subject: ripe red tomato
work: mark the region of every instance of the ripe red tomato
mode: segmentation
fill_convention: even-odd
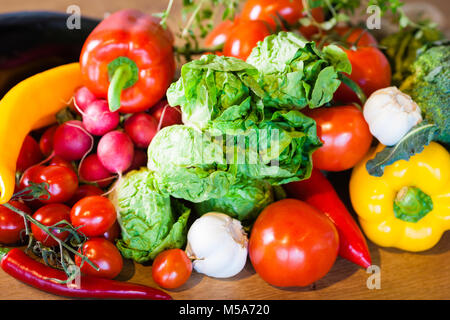
[[[316,281],[326,275],[333,265],[337,257],[339,244],[338,234],[334,225],[321,211],[300,200],[290,199],[285,199],[271,204],[264,209],[255,222],[250,235],[249,244],[249,256],[255,270],[265,281],[272,285],[283,287],[294,286],[306,286]]]
[[[103,190],[98,187],[97,187],[93,185],[85,184],[78,187],[74,195],[67,203],[71,207],[75,205],[78,201],[86,197],[93,196],[101,196],[104,192]]]
[[[78,187],[78,178],[74,171],[66,167],[55,165],[51,165],[53,166],[43,167],[41,170],[37,180],[32,182],[41,183],[45,182],[49,185],[47,189],[50,195],[50,199],[40,199],[41,202],[46,204],[53,203],[63,203],[68,201],[72,198],[76,191]]]
[[[79,230],[87,236],[90,237],[95,237],[100,236],[106,232],[113,225],[116,220],[116,211],[114,206],[109,199],[101,196],[91,196],[82,199],[75,204],[72,209],[70,214],[72,225],[76,227],[80,227]]]
[[[55,224],[64,220],[68,222],[70,221],[70,207],[58,203],[46,205],[39,209],[33,214],[33,218],[41,223],[46,226],[51,226]],[[55,246],[59,243],[49,235],[43,230],[36,225],[32,223],[31,226],[32,233],[35,239],[41,242],[43,245],[51,247],[51,246]],[[65,241],[70,234],[68,231],[52,230],[52,232],[59,240]],[[64,227],[63,223],[60,227]]]
[[[152,266],[152,275],[153,279],[160,287],[168,289],[174,289],[183,285],[189,278],[192,272],[192,263],[184,251],[180,249],[170,249],[160,253],[155,259]]]
[[[42,160],[42,154],[40,150],[39,144],[37,143],[35,139],[28,135],[27,135],[22,145],[17,161],[16,166],[16,171],[23,172],[30,167],[38,163]]]
[[[117,277],[120,273],[123,267],[123,259],[118,249],[109,241],[103,238],[92,238],[84,243],[78,252],[85,256],[97,266],[100,267],[98,271],[95,269],[85,261],[82,263],[82,258],[77,255],[75,257],[75,264],[80,267],[81,272],[88,275],[110,279]]]
[[[366,96],[368,97],[376,90],[390,86],[391,82],[391,69],[388,61],[384,54],[380,50],[375,47],[360,47],[355,49],[344,49],[352,65],[352,72],[349,78],[356,82],[361,88]],[[334,95],[334,100],[343,103],[360,103],[360,101],[356,94],[345,84],[341,83]]]
[[[270,27],[275,30],[277,23],[277,18],[279,16],[289,25],[291,26],[297,23],[301,18],[306,16],[302,2],[302,0],[248,0],[244,5],[241,16],[242,20],[261,20],[269,23]],[[319,30],[313,26],[303,26],[298,29],[304,37],[308,38]],[[321,7],[311,9],[311,14],[317,22],[324,22],[324,13]],[[278,21],[278,25],[282,22]]]
[[[22,239],[21,235],[24,236],[22,233],[25,229],[25,225],[24,220],[20,215],[4,206],[0,205],[0,243],[10,245],[19,243]],[[9,201],[8,203],[12,206],[28,214],[31,214],[31,210],[24,204],[20,202],[16,201]]]
[[[48,164],[50,166],[60,166],[65,167],[69,169],[74,170],[74,167],[71,162],[64,159],[59,156],[55,155],[50,161]]]
[[[365,120],[363,114],[356,106],[350,105],[346,106],[341,106],[326,108],[320,108],[304,112],[316,121],[317,127],[317,135],[323,143],[323,146],[316,150],[312,155],[314,167],[322,170],[333,171],[341,171],[349,169],[355,166],[367,153],[370,147],[373,138],[370,132],[368,125]]]
[[[250,54],[252,50],[257,44],[260,41],[264,40],[265,37],[271,34],[271,30],[265,22],[259,20],[251,21],[244,21],[240,20],[240,22],[234,26],[230,32],[229,37],[225,43],[224,46],[223,52],[225,56],[231,56],[245,61]]]
[[[234,22],[230,20],[224,20],[217,25],[206,37],[204,41],[204,44],[206,48],[212,48],[217,47],[225,43],[234,24]]]
[[[345,41],[349,44],[355,45],[356,47],[373,46],[377,46],[378,42],[372,34],[367,30],[362,28],[356,27],[352,28],[348,26],[336,26],[333,30],[337,33],[342,37],[345,37]]]

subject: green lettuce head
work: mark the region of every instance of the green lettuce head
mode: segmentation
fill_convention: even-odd
[[[167,194],[161,193],[155,185],[153,173],[145,169],[140,169],[142,170],[129,172],[120,182],[114,191],[109,195],[116,208],[119,223],[122,231],[121,238],[116,244],[123,256],[141,263],[153,259],[161,252],[167,249],[183,247],[186,241],[187,223],[191,211],[177,200],[172,198]]]
[[[236,175],[226,162],[222,143],[216,141],[206,133],[202,133],[191,127],[179,125],[163,128],[153,139],[148,150],[148,168],[154,172],[155,179],[159,188],[176,198],[181,198],[193,202],[201,202],[213,198],[220,198],[226,194],[230,186],[234,184]]]
[[[253,180],[243,176],[238,182],[231,186],[228,192],[224,197],[216,199],[211,199],[200,203],[194,204],[195,211],[200,215],[210,212],[219,212],[227,214],[232,217],[241,221],[252,223],[263,209],[268,205],[274,201],[274,193],[272,187],[268,182],[261,180]]]

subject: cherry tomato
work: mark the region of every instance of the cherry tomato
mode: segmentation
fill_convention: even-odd
[[[368,97],[376,90],[390,86],[391,82],[391,69],[388,61],[384,54],[380,50],[375,47],[360,47],[355,49],[345,49],[352,66],[352,72],[349,78],[356,82],[361,88],[367,97]],[[360,101],[356,94],[345,84],[341,83],[334,95],[334,100],[343,103],[360,103]]]
[[[23,231],[25,230],[25,223],[23,218],[17,213],[9,209],[4,206],[0,205],[0,243],[9,245],[13,244],[17,244],[23,240],[21,236]],[[16,201],[9,201],[8,203],[12,206],[28,214],[31,214],[31,210],[24,204],[20,202]]]
[[[23,172],[30,167],[38,163],[42,160],[42,154],[40,150],[39,144],[37,143],[35,139],[28,135],[27,135],[22,145],[17,161],[16,166],[16,171]]]
[[[74,171],[66,167],[54,165],[42,168],[37,181],[32,181],[37,183],[41,183],[45,182],[49,185],[47,189],[50,195],[50,199],[40,199],[40,201],[46,204],[53,203],[62,203],[66,202],[72,198],[76,191],[78,187],[78,180],[77,176]]]
[[[268,26],[265,22],[259,20],[251,21],[244,21],[240,20],[240,22],[234,26],[230,32],[229,37],[225,43],[224,46],[223,52],[225,56],[230,56],[238,58],[244,60],[249,56],[252,50],[257,44],[260,41],[264,40],[265,37],[271,34],[270,28]]]
[[[68,222],[70,221],[70,207],[57,203],[49,204],[44,206],[38,210],[33,214],[33,218],[41,223],[46,226],[51,226],[64,220]],[[51,246],[55,246],[59,243],[49,235],[43,230],[36,225],[32,223],[31,228],[34,238],[42,243],[43,245],[51,247]],[[51,231],[59,240],[65,241],[70,234],[68,231],[61,231],[55,229]],[[60,227],[64,227],[64,224],[61,224]]]
[[[80,269],[83,274],[110,279],[117,277],[120,273],[123,267],[123,259],[118,249],[109,241],[103,238],[93,238],[86,241],[80,249],[79,252],[85,256],[97,266],[100,267],[98,271],[95,269],[85,261],[82,263],[82,258],[77,255],[75,257],[75,264],[82,267]]]
[[[115,242],[115,240],[119,238],[121,233],[121,229],[119,223],[116,221],[113,225],[113,226],[108,229],[103,235],[103,238],[113,243]]]
[[[59,156],[55,155],[50,161],[48,164],[50,166],[60,166],[65,167],[69,169],[74,170],[74,167],[71,162],[64,159]]]
[[[39,141],[39,146],[41,151],[44,156],[50,156],[50,155],[53,151],[53,139],[55,132],[58,127],[57,125],[54,125],[45,130],[41,137]]]
[[[100,236],[106,232],[113,225],[116,220],[116,212],[114,206],[109,199],[101,196],[89,196],[78,201],[73,207],[70,214],[72,225],[76,227],[80,227],[79,230],[87,236],[90,237],[95,237]]]
[[[212,48],[217,47],[225,43],[228,38],[228,36],[234,24],[234,22],[230,20],[224,20],[215,27],[206,37],[204,41],[204,44],[206,48]]]
[[[74,195],[67,203],[71,207],[75,205],[78,201],[86,197],[93,196],[101,196],[104,192],[103,190],[98,187],[97,187],[93,185],[85,184],[78,187]]]
[[[316,121],[317,127],[317,134],[324,145],[313,153],[313,163],[316,168],[329,171],[341,171],[349,169],[356,165],[367,153],[370,147],[373,138],[362,112],[355,106],[350,105],[346,106],[342,106],[326,108],[322,108],[306,111],[305,113]]]
[[[303,7],[302,0],[248,0],[243,7],[241,16],[242,20],[261,20],[267,22],[274,31],[278,23],[281,26],[281,21],[277,21],[279,17],[290,26],[296,24],[302,18],[306,16],[306,13]],[[308,38],[319,30],[313,26],[303,26],[298,29],[304,37]],[[316,22],[324,22],[324,13],[321,7],[311,9],[311,14]]]
[[[356,47],[373,46],[377,46],[378,42],[372,34],[367,30],[362,28],[356,27],[352,28],[348,26],[336,26],[333,30],[337,33],[342,37],[345,37],[345,41],[349,44],[355,45]]]
[[[285,199],[271,204],[265,208],[256,220],[252,229],[249,241],[249,256],[255,270],[265,281],[272,285],[283,287],[294,286],[306,286],[316,281],[326,275],[333,265],[337,257],[339,241],[338,234],[334,225],[321,211],[300,200],[290,199]]]
[[[184,284],[189,278],[192,272],[192,263],[184,251],[180,249],[170,249],[160,253],[155,259],[152,266],[152,276],[154,281],[162,288],[171,289],[177,288]]]

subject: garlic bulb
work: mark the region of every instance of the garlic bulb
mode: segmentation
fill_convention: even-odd
[[[222,213],[211,212],[202,216],[195,221],[190,228],[187,236],[188,242],[186,250],[189,257],[194,259],[193,266],[196,271],[212,277],[221,278],[231,277],[239,273],[244,267],[247,259],[248,249],[248,239],[239,220],[234,219],[227,215]]]
[[[369,126],[370,132],[383,144],[389,146],[394,145],[415,125],[422,121],[421,111],[418,105],[412,100],[410,96],[402,92],[397,87],[387,87],[376,91],[366,100],[363,111],[364,117]]]

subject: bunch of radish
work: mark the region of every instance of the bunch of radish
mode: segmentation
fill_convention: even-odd
[[[120,178],[122,174],[146,165],[147,159],[146,150],[156,133],[163,127],[181,123],[181,114],[178,108],[169,107],[165,98],[146,111],[133,114],[121,114],[117,112],[111,112],[106,100],[98,98],[86,87],[81,87],[74,93],[73,102],[73,118],[52,126],[40,133],[35,132],[29,135],[24,142],[17,164],[17,169],[20,179],[17,188],[19,190],[29,186],[31,182],[47,182],[43,172],[47,171],[51,172],[53,181],[57,180],[62,184],[53,186],[53,190],[64,189],[60,194],[50,191],[52,202],[63,203],[71,205],[88,196],[107,194],[114,186],[113,182]],[[45,200],[31,202],[33,208],[38,208],[45,204]]]

